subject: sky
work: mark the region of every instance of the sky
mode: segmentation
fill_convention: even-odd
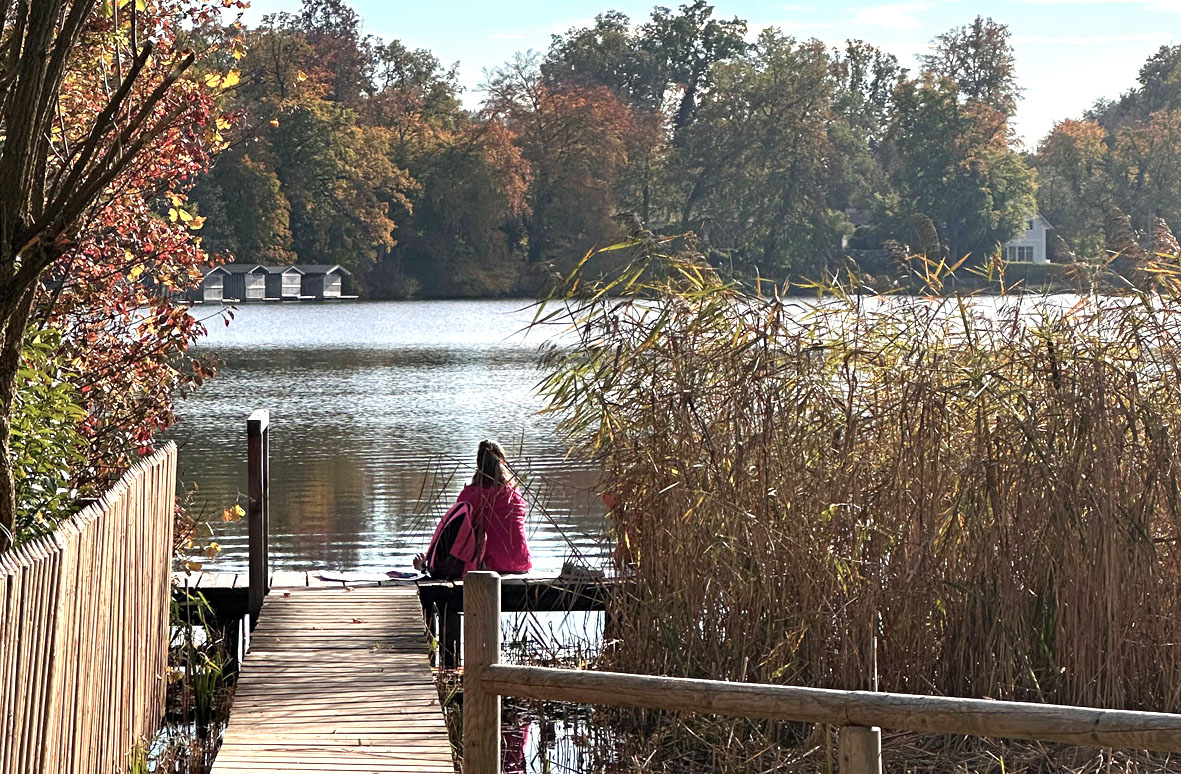
[[[896,55],[904,66],[913,68],[936,35],[983,15],[1010,26],[1023,95],[1016,121],[1016,132],[1030,148],[1060,119],[1078,116],[1099,98],[1115,98],[1133,86],[1141,64],[1162,45],[1181,43],[1181,0],[994,0],[987,2],[940,0],[883,3],[870,0],[803,0],[794,4],[769,0],[715,0],[715,16],[746,19],[753,35],[771,25],[799,38],[816,38],[834,45],[852,37],[866,40]],[[399,40],[413,48],[428,48],[446,65],[458,63],[464,102],[469,108],[479,105],[485,70],[499,66],[518,51],[547,49],[552,35],[592,23],[596,14],[615,9],[638,21],[647,17],[653,5],[677,6],[684,0],[561,0],[351,0],[370,35]],[[268,13],[298,10],[300,0],[254,0],[246,18],[252,25]]]

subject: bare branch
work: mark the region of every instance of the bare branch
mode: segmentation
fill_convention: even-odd
[[[97,118],[64,184],[55,191],[53,200],[37,224],[30,229],[34,231],[45,226],[50,221],[54,219],[70,192],[74,190],[85,173],[102,140],[114,125],[114,117],[130,93],[136,81],[152,52],[152,44],[148,41],[135,59],[127,75],[114,95]]]
[[[18,288],[28,284],[34,284],[41,273],[56,260],[61,251],[47,248],[47,243],[60,237],[65,231],[66,226],[82,214],[85,210],[112,181],[117,178],[145,147],[167,131],[189,108],[183,104],[169,112],[150,129],[142,132],[129,144],[112,144],[113,149],[122,147],[123,151],[113,158],[108,154],[94,175],[82,182],[75,195],[61,208],[56,220],[45,227],[29,234],[29,238],[22,243],[20,250],[22,261],[11,285]]]

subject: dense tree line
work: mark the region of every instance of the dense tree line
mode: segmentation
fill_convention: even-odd
[[[1126,217],[1147,246],[1161,240],[1161,225],[1176,231],[1181,225],[1181,46],[1165,46],[1141,67],[1137,85],[1117,100],[1099,102],[1080,119],[1063,120],[1040,142],[1033,160],[1038,172],[1038,205],[1073,252],[1086,258],[1098,254],[1114,240],[1113,227]]]
[[[1178,226],[1181,186],[1174,155],[1181,146],[1177,51],[1165,49],[1145,66],[1141,87],[1080,121],[1060,123],[1034,154],[1018,153],[1011,125],[1020,96],[1008,28],[984,17],[935,38],[915,74],[901,67],[895,57],[861,40],[833,48],[767,28],[751,40],[744,20],[717,18],[706,0],[654,11],[640,23],[616,12],[603,13],[590,26],[554,36],[546,52],[521,54],[486,76],[480,110],[464,110],[455,73],[430,53],[364,35],[358,16],[341,0],[306,0],[301,13],[272,15],[244,34],[239,82],[223,91],[226,109],[241,117],[230,147],[194,191],[208,247],[254,263],[338,263],[351,268],[371,295],[481,295],[535,290],[590,249],[642,227],[658,233],[695,232],[709,258],[728,271],[777,277],[814,274],[846,245],[875,249],[890,239],[941,255],[986,260],[1040,208],[1077,252],[1099,257],[1105,205],[1122,207],[1142,229],[1158,214]]]

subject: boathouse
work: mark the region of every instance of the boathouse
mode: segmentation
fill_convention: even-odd
[[[224,292],[225,280],[228,274],[225,269],[219,266],[206,268],[200,286],[190,289],[187,294],[189,302],[197,303],[222,303],[225,297]]]
[[[345,278],[352,276],[349,271],[338,265],[306,265],[299,268],[303,271],[302,284],[302,295],[318,299],[342,298]]]
[[[260,301],[265,299],[268,270],[261,265],[241,264],[227,264],[222,267],[227,273],[224,282],[223,301]]]
[[[269,300],[276,301],[354,298],[343,294],[350,272],[339,265],[267,266],[256,264],[233,263],[206,269],[200,286],[187,292],[188,301],[195,303],[232,303]]]
[[[300,267],[292,266],[266,266],[265,297],[269,300],[298,300],[302,294],[302,283],[304,272]]]

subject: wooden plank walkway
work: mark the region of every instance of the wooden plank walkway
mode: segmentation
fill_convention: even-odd
[[[392,579],[382,573],[359,571],[337,574],[349,580],[324,580],[319,577],[320,570],[310,571],[275,571],[270,574],[270,588],[275,589],[308,588],[343,588],[349,586],[405,586],[414,584],[405,580]],[[200,572],[173,572],[174,585],[181,588],[198,589],[237,589],[246,590],[249,585],[249,572],[198,571]]]
[[[414,587],[337,588],[273,589],[266,599],[241,670],[230,720],[211,774],[338,774],[455,774],[448,734],[429,664],[421,607]]]

